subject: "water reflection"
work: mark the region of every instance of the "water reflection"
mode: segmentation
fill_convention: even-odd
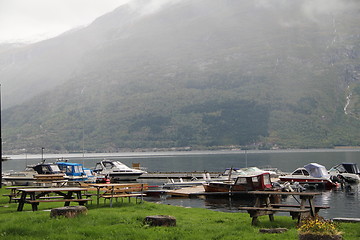
[[[353,217],[357,218],[360,216],[359,201],[360,189],[359,184],[355,185],[351,185],[351,191],[344,188],[340,188],[331,190],[323,190],[320,195],[315,196],[314,200],[315,206],[330,206],[330,208],[320,210],[319,214],[328,219],[338,217]],[[211,197],[195,198],[190,199],[186,198],[167,198],[163,197],[162,199],[156,198],[147,198],[147,201],[157,202],[176,206],[204,208],[217,211],[228,212],[239,212],[238,208],[241,206],[250,206],[254,205],[254,199],[247,199],[236,197]],[[285,204],[300,204],[300,199],[292,196],[282,198],[281,202]],[[279,215],[288,216],[288,213],[276,213]]]

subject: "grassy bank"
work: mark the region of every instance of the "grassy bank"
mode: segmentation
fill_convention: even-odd
[[[224,213],[203,209],[178,207],[146,202],[142,204],[128,203],[117,203],[111,208],[103,204],[97,207],[95,202],[88,206],[88,214],[71,219],[63,218],[52,219],[49,212],[44,210],[62,206],[62,203],[40,203],[38,212],[32,212],[30,206],[26,205],[23,212],[16,212],[17,203],[8,203],[8,197],[2,197],[9,191],[2,188],[0,192],[0,239],[12,240],[49,239],[82,239],[86,240],[93,239],[159,239],[163,240],[188,239],[217,239],[297,239],[296,222],[289,217],[275,216],[275,221],[270,223],[267,217],[260,218],[261,224],[256,227],[251,226],[251,219],[247,213]],[[151,227],[143,223],[144,218],[150,215],[171,215],[177,218],[177,227]],[[344,234],[344,239],[360,239],[360,224],[343,223],[339,225]],[[285,233],[279,234],[265,234],[259,233],[259,228],[273,228],[276,227],[284,227],[290,229]]]

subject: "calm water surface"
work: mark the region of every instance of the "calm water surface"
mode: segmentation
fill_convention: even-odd
[[[99,154],[86,154],[84,158],[82,154],[54,155],[50,155],[44,154],[43,158],[50,162],[62,157],[67,158],[71,162],[83,163],[85,167],[93,168],[96,162],[105,158],[119,160],[130,166],[133,163],[138,163],[149,171],[213,171],[222,172],[225,168],[232,167],[248,167],[252,166],[263,167],[273,167],[285,172],[289,172],[308,163],[315,162],[323,165],[328,169],[337,164],[344,162],[349,162],[356,163],[360,166],[360,149],[349,149],[347,150],[330,150],[278,151],[204,151],[178,152],[153,152],[131,153]],[[321,196],[317,196],[315,200],[317,205],[330,205],[330,209],[320,211],[321,215],[327,218],[340,217],[360,217],[359,199],[360,191],[359,185],[352,185],[351,191],[347,191],[340,189],[334,189],[330,191],[324,191]],[[185,199],[148,199],[151,201],[159,201],[168,204],[183,206],[206,208],[221,211],[237,212],[237,206],[249,204],[239,199]],[[42,155],[13,155],[10,160],[3,162],[3,171],[14,170],[16,171],[23,170],[27,164],[34,164],[40,162]],[[289,197],[283,200],[287,203],[296,203],[295,199]]]

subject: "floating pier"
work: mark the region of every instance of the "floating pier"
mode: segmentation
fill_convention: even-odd
[[[188,187],[172,190],[165,191],[167,195],[173,197],[182,197],[193,198],[210,196],[219,197],[229,197],[244,196],[248,198],[252,198],[253,196],[252,194],[248,194],[248,192],[247,191],[237,192],[205,192],[204,188],[201,184],[200,186]]]
[[[222,173],[218,172],[148,172],[150,173],[145,173],[140,176],[139,179],[175,179],[179,178],[186,179],[191,179],[195,178],[199,179],[203,179],[204,175],[209,176],[212,178],[216,178]]]
[[[333,221],[338,222],[343,222],[352,223],[356,223],[360,222],[360,218],[333,218]]]

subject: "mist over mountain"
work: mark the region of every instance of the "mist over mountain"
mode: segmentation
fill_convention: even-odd
[[[3,79],[3,135],[5,151],[37,151],[43,147],[55,152],[78,151],[116,151],[123,149],[148,148],[240,146],[264,148],[279,147],[283,148],[292,147],[302,148],[359,145],[360,47],[360,4],[356,1],[334,0],[303,1],[263,0],[254,1],[230,0],[217,1],[195,0],[176,1],[135,1],[99,18],[85,28],[73,30],[53,39],[17,48],[0,49],[0,72]]]

